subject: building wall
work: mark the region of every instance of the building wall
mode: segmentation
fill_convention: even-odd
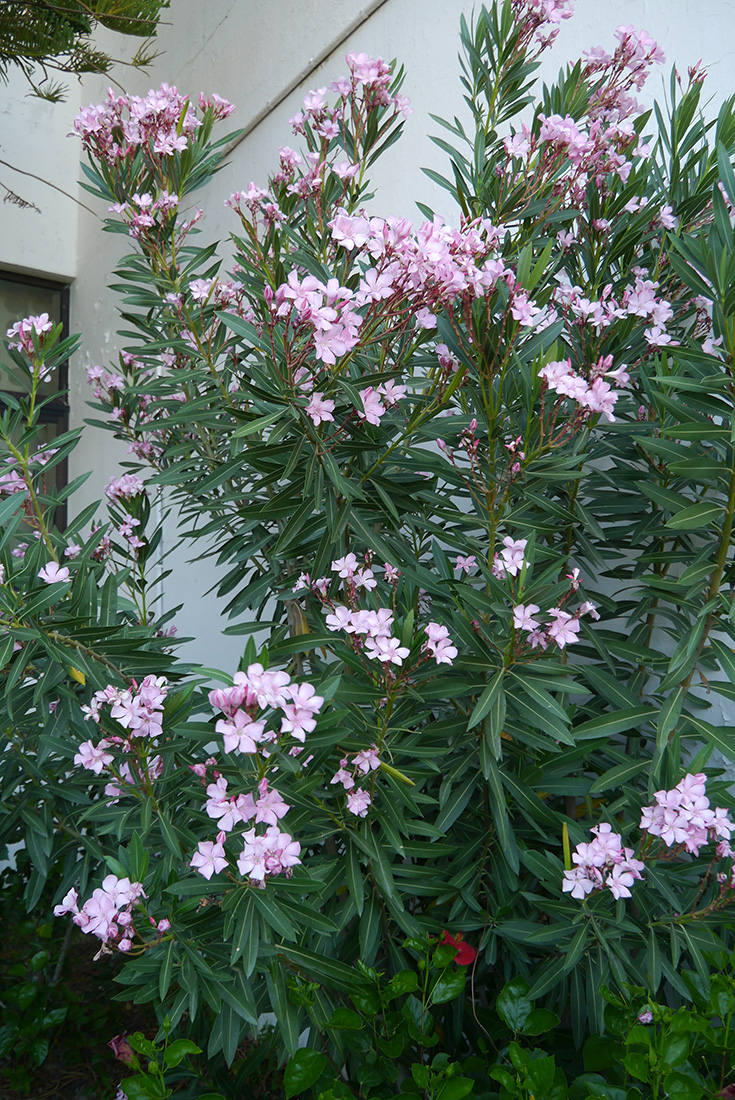
[[[276,162],[276,146],[296,143],[287,124],[307,90],[327,84],[345,70],[343,55],[349,48],[400,60],[408,70],[405,89],[415,108],[402,138],[379,167],[374,211],[416,217],[417,198],[452,219],[451,198],[422,175],[421,166],[445,170],[445,157],[429,138],[439,130],[429,114],[451,117],[463,111],[457,54],[459,14],[470,15],[473,3],[459,0],[207,0],[173,0],[159,33],[161,55],[147,74],[117,70],[128,91],[141,93],[164,80],[188,92],[216,91],[238,106],[229,122],[248,131],[221,172],[197,198],[207,214],[202,226],[208,239],[225,239],[236,222],[222,204],[227,195],[254,180],[263,183]],[[0,204],[0,265],[72,278],[72,328],[84,334],[84,348],[72,367],[72,426],[85,419],[85,367],[114,356],[122,341],[116,336],[115,296],[105,289],[115,261],[126,243],[121,237],[100,234],[100,206],[81,193],[88,210],[29,178],[11,174],[0,164],[0,181],[18,190],[22,178],[25,195],[43,209],[42,215]],[[577,0],[575,18],[563,24],[557,45],[544,66],[547,80],[565,62],[593,45],[614,46],[613,30],[622,23],[646,29],[665,49],[668,63],[651,79],[647,95],[663,98],[671,60],[683,69],[702,58],[711,73],[707,86],[715,106],[734,90],[735,2],[724,0]],[[14,84],[0,106],[0,157],[51,179],[66,192],[74,189],[79,143],[67,137],[78,102],[100,101],[107,81],[86,79],[78,99],[74,87],[67,105],[53,106],[22,98],[24,89]],[[220,623],[203,596],[215,577],[210,563],[187,565],[185,551],[173,556],[174,573],[165,596],[168,606],[176,602],[176,593],[187,591],[187,606],[177,619],[180,634],[197,636],[194,654],[210,665],[233,666],[240,644],[220,637]],[[106,433],[90,428],[74,457],[72,474],[93,470],[77,506],[100,495],[123,451]]]

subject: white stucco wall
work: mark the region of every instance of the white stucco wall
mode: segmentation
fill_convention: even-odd
[[[78,146],[66,137],[71,121],[68,110],[28,95],[28,86],[21,74],[13,72],[7,86],[0,84],[0,161],[0,225],[0,267],[28,274],[42,274],[70,281],[76,273],[77,237],[78,158]],[[7,201],[7,188],[33,206],[24,208]],[[43,180],[50,179],[59,190],[49,187]]]
[[[457,54],[459,14],[472,12],[472,3],[461,0],[197,0],[173,0],[159,33],[161,55],[147,75],[117,70],[128,91],[140,93],[164,80],[186,91],[215,91],[237,104],[231,128],[255,126],[234,151],[228,164],[196,200],[206,210],[205,233],[209,239],[224,239],[236,223],[222,200],[252,179],[263,183],[276,162],[276,146],[296,143],[287,124],[308,89],[325,85],[345,71],[344,54],[350,48],[401,60],[407,69],[406,90],[416,111],[407,121],[403,139],[389,153],[374,176],[378,186],[374,211],[416,217],[416,198],[452,218],[451,199],[422,175],[421,166],[445,170],[446,157],[429,139],[438,129],[430,113],[450,117],[463,111]],[[84,347],[72,371],[72,424],[85,418],[85,366],[106,360],[119,346],[114,296],[104,289],[123,241],[100,233],[98,217],[30,180],[26,194],[45,210],[42,216],[0,204],[0,265],[75,278],[72,296],[72,327],[84,334]],[[672,60],[683,69],[702,58],[710,71],[707,89],[715,106],[735,89],[732,75],[735,50],[735,1],[726,0],[577,0],[575,17],[562,25],[558,43],[545,62],[544,75],[552,78],[560,66],[594,44],[614,48],[613,29],[625,23],[647,30],[665,49],[668,63],[651,79],[646,95],[662,97]],[[26,100],[15,86],[0,101],[0,155],[23,167],[34,165],[65,190],[71,190],[79,143],[66,138],[78,103],[101,99],[107,82],[96,77],[86,81],[80,97],[73,86],[69,104],[54,107]],[[186,591],[188,605],[178,621],[179,633],[197,635],[196,654],[209,665],[231,666],[239,654],[239,641],[220,638],[217,616],[202,599],[213,578],[210,565],[187,567],[180,553],[165,598],[170,606]],[[74,457],[72,473],[93,469],[80,503],[100,495],[121,451],[107,434],[91,429]],[[0,165],[0,180],[15,188],[16,180]],[[321,64],[294,89],[294,82],[321,58]]]

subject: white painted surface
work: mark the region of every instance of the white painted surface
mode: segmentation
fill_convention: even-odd
[[[19,74],[13,74],[7,86],[0,84],[0,161],[0,232],[0,267],[32,274],[42,274],[69,280],[76,274],[77,240],[77,205],[73,200],[78,194],[78,146],[66,137],[71,122],[68,110],[27,95],[28,86]],[[38,208],[24,208],[7,201],[5,187]],[[42,179],[48,179],[68,195],[47,186]]]
[[[471,13],[472,4],[461,0],[229,0],[173,0],[158,37],[161,55],[148,75],[117,71],[128,91],[141,93],[164,80],[188,92],[216,91],[238,105],[231,128],[247,127],[352,25],[372,10],[361,27],[259,123],[233,153],[230,162],[197,198],[207,213],[203,226],[207,239],[224,239],[236,223],[221,202],[252,179],[262,183],[276,164],[276,146],[296,143],[287,124],[308,89],[325,85],[345,71],[343,55],[350,48],[401,60],[407,69],[406,90],[416,111],[407,121],[403,139],[389,152],[376,174],[375,213],[418,216],[413,202],[420,199],[452,219],[451,199],[421,174],[421,165],[445,171],[447,158],[429,139],[438,129],[430,113],[450,117],[463,112],[458,59],[460,13]],[[72,297],[72,328],[84,334],[84,348],[72,369],[72,424],[85,419],[85,366],[106,360],[119,346],[114,295],[105,289],[122,239],[99,233],[99,220],[56,193],[30,183],[25,194],[45,210],[42,216],[0,204],[0,265],[75,278]],[[653,76],[645,94],[662,98],[672,60],[683,70],[701,58],[710,70],[707,91],[715,106],[735,89],[732,76],[735,51],[735,0],[578,0],[575,18],[563,24],[557,45],[546,60],[542,74],[550,80],[561,65],[594,44],[614,48],[614,29],[621,24],[632,24],[649,32],[665,49],[668,63]],[[54,107],[23,98],[17,87],[0,91],[0,157],[49,177],[65,190],[72,190],[79,144],[67,137],[78,102],[100,101],[107,83],[96,77],[86,81],[78,101],[73,86],[69,104]],[[186,552],[177,552],[166,594],[167,607],[177,603],[185,591],[188,605],[178,619],[179,633],[197,636],[194,653],[208,665],[233,666],[241,649],[239,641],[220,637],[221,624],[206,591],[215,578],[210,563],[185,566]],[[73,461],[73,473],[93,469],[79,505],[100,494],[122,450],[108,435],[90,428]],[[17,189],[17,179],[0,166],[0,180]]]

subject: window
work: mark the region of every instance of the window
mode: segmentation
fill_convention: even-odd
[[[22,317],[47,313],[52,321],[63,325],[62,339],[68,335],[69,319],[69,290],[66,285],[48,280],[0,271],[0,333],[3,339],[8,328]],[[68,381],[68,364],[64,362],[48,382],[42,384],[41,391],[47,400],[40,412],[39,419],[44,428],[41,438],[44,444],[53,445],[53,440],[68,430],[69,422],[69,409],[66,396]],[[67,464],[65,459],[55,468],[57,489],[62,489],[68,477]],[[14,393],[12,380],[0,364],[0,389]],[[66,520],[66,509],[64,505],[58,509],[56,524],[63,530]]]

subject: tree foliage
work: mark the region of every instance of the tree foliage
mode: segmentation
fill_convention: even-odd
[[[95,27],[100,26],[120,34],[149,39],[155,37],[162,8],[168,7],[169,0],[41,0],[6,0],[0,8],[0,80],[6,82],[11,71],[16,68],[22,71],[37,96],[53,101],[64,99],[65,85],[49,79],[49,71],[80,75],[86,73],[107,73],[114,63],[112,57],[94,43]],[[142,67],[150,63],[154,56],[144,43],[129,64]]]

